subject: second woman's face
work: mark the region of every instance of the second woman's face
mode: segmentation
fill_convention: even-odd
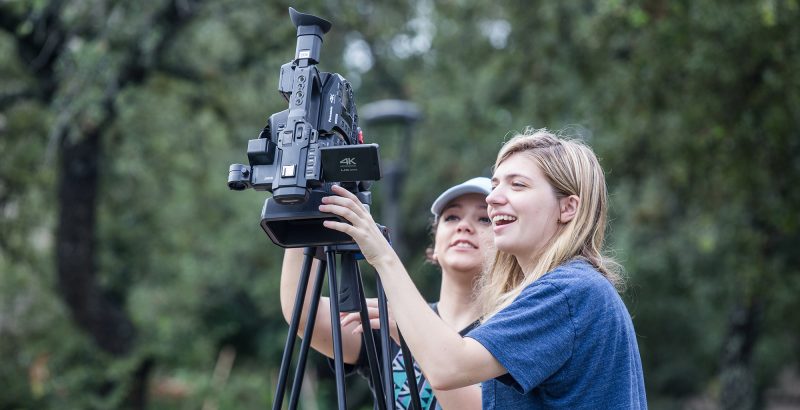
[[[537,164],[523,154],[514,154],[498,165],[492,179],[493,190],[487,198],[489,215],[493,224],[493,231],[497,249],[515,256],[523,268],[531,265],[533,259],[554,236],[557,230],[560,213],[559,202],[552,187]]]
[[[436,230],[434,252],[436,260],[443,270],[468,272],[474,274],[480,273],[486,260],[494,250],[491,229],[491,222],[488,216],[485,196],[478,194],[467,194],[456,198],[447,205],[440,216]]]

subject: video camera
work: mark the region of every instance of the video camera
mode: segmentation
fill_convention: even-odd
[[[372,202],[368,182],[381,179],[378,144],[364,144],[351,85],[346,79],[337,73],[319,72],[316,66],[319,61],[323,35],[331,29],[331,23],[313,15],[301,13],[290,7],[289,11],[292,22],[297,28],[297,44],[294,59],[281,67],[278,90],[289,104],[289,108],[271,115],[257,139],[249,140],[247,151],[249,165],[233,164],[229,167],[228,187],[233,190],[253,189],[272,192],[272,197],[267,199],[262,210],[261,226],[274,243],[285,248],[340,244],[353,242],[348,235],[326,228],[321,224],[325,220],[341,220],[334,215],[323,213],[318,210],[322,198],[331,194],[330,188],[334,184],[339,184],[352,192],[367,206]]]

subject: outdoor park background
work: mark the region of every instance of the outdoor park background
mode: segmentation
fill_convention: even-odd
[[[527,126],[566,129],[592,144],[606,170],[612,203],[609,248],[626,267],[629,288],[624,295],[638,334],[651,409],[800,408],[800,251],[800,11],[798,0],[705,1],[615,0],[549,2],[464,0],[383,2],[332,0],[293,3],[296,9],[323,17],[334,23],[323,44],[320,70],[340,73],[353,83],[359,108],[382,99],[403,99],[417,104],[424,118],[415,124],[362,124],[367,140],[380,143],[384,167],[406,173],[397,204],[389,203],[386,180],[374,185],[376,220],[398,211],[403,231],[398,243],[415,280],[430,299],[436,296],[437,270],[423,261],[428,242],[429,204],[443,188],[489,170],[502,141]],[[265,192],[230,192],[226,186],[228,165],[245,161],[247,139],[255,138],[269,115],[287,106],[276,90],[279,68],[294,55],[295,30],[288,17],[289,2],[242,0],[74,1],[0,0],[0,387],[0,409],[252,409],[269,407],[287,328],[277,303],[281,249],[271,243],[258,225]],[[336,398],[328,366],[313,353],[305,383],[303,408],[333,408]],[[349,403],[370,409],[364,380],[351,379]],[[405,142],[411,154],[398,161]]]

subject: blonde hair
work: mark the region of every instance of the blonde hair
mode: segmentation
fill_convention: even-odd
[[[603,255],[602,250],[607,220],[608,197],[604,174],[593,151],[581,141],[561,138],[544,129],[527,129],[522,134],[518,134],[504,144],[496,159],[495,168],[512,155],[523,155],[535,163],[543,173],[559,199],[573,195],[580,197],[579,207],[574,218],[566,223],[560,223],[555,235],[545,248],[539,252],[536,264],[530,272],[524,272],[514,256],[498,250],[489,271],[482,276],[478,291],[478,300],[484,321],[506,307],[529,285],[551,270],[575,258],[583,259],[592,265],[621,292],[623,285],[620,266],[611,258]]]

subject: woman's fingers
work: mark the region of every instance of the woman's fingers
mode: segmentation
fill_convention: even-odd
[[[326,196],[321,199],[322,203],[319,207],[320,211],[336,215],[350,222],[353,226],[365,228],[374,228],[375,224],[372,217],[355,195],[340,186],[333,186],[332,190],[335,195]],[[329,226],[338,230],[342,230],[340,225]]]
[[[341,203],[342,197],[330,196],[322,199],[323,204],[318,207],[320,211],[334,214],[343,218],[351,222],[358,221],[362,216],[349,206],[354,202],[347,199],[345,203]]]
[[[378,300],[377,298],[367,298],[366,301],[367,306],[369,307],[378,309],[379,305]],[[387,300],[387,310],[389,311],[389,315],[391,318],[391,308]]]
[[[340,320],[342,328],[354,323],[360,323],[361,321],[360,312],[350,312],[352,313],[343,314]],[[377,308],[373,309],[374,308],[368,308],[368,318],[378,318],[379,314]]]
[[[323,226],[346,234],[352,238],[358,245],[362,254],[369,263],[374,264],[381,256],[385,256],[392,252],[391,248],[369,213],[355,195],[343,188],[336,186],[332,186],[333,195],[322,197],[322,203],[319,207],[320,211],[338,216],[349,223],[330,220],[324,221]]]
[[[323,222],[323,226],[327,228],[336,230],[349,235],[355,239],[359,232],[358,228],[364,226],[364,216],[360,215],[358,209],[361,205],[347,198],[335,196],[322,197],[322,203],[319,207],[319,211],[339,216],[350,223],[341,222],[328,220]],[[375,224],[369,219],[366,224]]]
[[[380,329],[380,320],[376,318],[370,320],[370,327],[373,329]]]
[[[361,202],[358,199],[353,193],[346,189],[338,185],[333,185],[332,187],[332,191],[338,195],[343,197],[348,198],[359,203]]]
[[[371,319],[369,322],[371,328],[376,330],[380,329],[380,323],[379,319]],[[363,327],[360,323],[358,326],[353,329],[352,333],[355,334],[363,333]]]
[[[352,237],[354,236],[355,230],[350,224],[328,220],[323,221],[323,226],[327,228],[342,232]],[[322,206],[320,206],[320,210],[324,212],[329,212],[322,209]]]
[[[343,314],[341,318],[341,325],[346,326],[354,322],[359,322],[361,321],[359,312],[350,312],[352,313]],[[368,307],[367,312],[369,318],[377,318],[379,315],[378,309],[374,308]]]
[[[353,313],[348,313],[344,315],[341,319],[341,327],[345,327],[353,323],[360,323],[360,316],[358,312],[351,312]]]
[[[326,196],[321,199],[323,205],[329,206],[331,210],[342,212],[348,210],[352,212],[352,216],[359,217],[364,217],[369,216],[363,204],[359,201],[357,197],[345,189],[338,186],[333,186],[334,189],[332,190],[335,195]]]
[[[367,311],[370,322],[370,326],[374,329],[380,329],[380,323],[379,310],[377,306],[374,307],[368,306]],[[352,313],[341,314],[341,326],[345,327],[353,323],[361,323],[360,312],[350,312]],[[390,315],[389,320],[390,328],[394,326],[394,320]],[[366,303],[369,305],[369,302]]]

